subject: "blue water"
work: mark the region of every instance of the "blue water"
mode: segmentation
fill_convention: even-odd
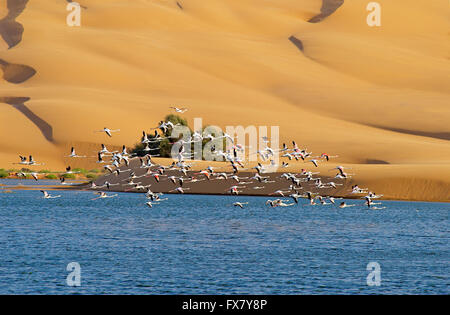
[[[60,199],[43,200],[39,191],[15,191],[9,194],[0,191],[0,294],[280,294],[449,294],[449,216],[450,204],[440,203],[383,201],[387,209],[369,211],[362,207],[339,209],[328,206],[306,206],[304,200],[300,206],[281,208],[269,208],[264,205],[266,198],[256,197],[170,195],[168,200],[150,209],[146,206],[144,195],[120,193],[116,198],[92,201],[93,192],[66,191],[50,193],[63,195]],[[66,265],[71,262],[78,262],[81,267],[81,287],[71,287],[66,284]],[[381,268],[381,286],[367,286],[366,279],[368,272],[365,268],[369,262],[378,262]],[[232,203],[237,200],[251,203],[243,209],[232,207]],[[348,203],[363,203],[349,199]]]

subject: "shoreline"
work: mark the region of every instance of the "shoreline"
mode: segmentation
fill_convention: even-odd
[[[32,190],[39,191],[37,190],[58,191],[85,191],[96,192],[125,193],[143,194],[146,192],[140,191],[126,191],[118,189],[93,189],[89,187],[89,182],[79,183],[81,184],[67,185],[8,185],[0,184],[0,193],[7,193],[8,190]],[[223,193],[203,191],[204,192],[185,192],[184,195],[205,195],[210,196],[251,197],[256,197],[277,198],[281,199],[285,198],[289,199],[291,197],[287,196],[273,195],[261,193],[241,193],[238,195],[232,195],[228,193]],[[384,196],[376,200],[407,202],[425,202],[449,204],[450,201],[434,200],[404,199],[398,199]],[[359,200],[363,201],[363,194],[354,196],[334,194],[326,196],[332,196],[336,198],[341,198],[351,200]],[[166,191],[160,191],[165,195],[183,195],[181,193]],[[308,199],[305,197],[300,197],[300,199]],[[49,181],[53,181],[57,182],[57,180],[47,180]]]
[[[284,168],[280,167],[260,175],[268,178],[269,183],[261,183],[251,178],[257,173],[253,169],[257,162],[251,162],[237,174],[241,180],[241,185],[230,178],[231,167],[228,163],[218,161],[190,160],[192,168],[187,171],[187,175],[183,175],[185,194],[216,195],[220,196],[231,195],[229,191],[231,186],[239,186],[239,196],[265,196],[269,198],[290,198],[273,193],[278,190],[285,192],[285,196],[291,194],[289,186],[293,183],[280,177],[284,173],[290,173],[298,176],[305,167],[308,171],[319,172],[324,183],[333,181],[338,185],[336,189],[331,188],[319,189],[314,186],[314,181],[301,183],[302,189],[298,188],[300,194],[310,191],[316,195],[359,200],[366,194],[351,194],[352,186],[357,185],[362,188],[366,188],[378,195],[383,195],[380,200],[431,202],[450,203],[450,181],[444,174],[450,170],[450,165],[440,164],[430,166],[393,164],[379,165],[355,164],[348,164],[333,160],[319,164],[317,168],[300,161],[290,161],[289,166]],[[160,176],[160,182],[156,181],[152,175],[146,175],[147,169],[141,168],[139,158],[131,158],[129,167],[123,165],[119,169],[123,172],[117,176],[98,168],[89,170],[80,168],[73,168],[74,173],[70,174],[63,186],[57,179],[44,178],[49,174],[59,174],[58,177],[63,176],[65,172],[49,171],[38,173],[39,179],[32,185],[10,187],[6,189],[39,190],[84,190],[112,192],[136,192],[134,191],[125,191],[133,186],[126,185],[129,174],[132,170],[139,179],[135,180],[145,186],[149,185],[152,191],[166,194],[179,193],[175,190],[180,184],[174,184],[168,180],[168,176],[180,177],[180,171],[168,169]],[[346,179],[335,179],[336,165],[341,165],[345,168],[351,169],[352,176]],[[228,174],[228,179],[221,179],[215,176],[211,176],[211,181],[199,172],[212,166],[216,174],[223,173]],[[155,167],[152,171],[153,175],[156,171],[159,165],[171,165],[172,159],[154,157]],[[10,172],[5,180],[33,180],[29,171],[27,178],[16,176],[16,172]],[[55,185],[39,186],[39,180],[54,181]],[[109,190],[100,188],[107,182],[112,184]],[[246,189],[241,189],[244,181],[251,181]],[[90,186],[91,181],[100,187],[92,190]],[[197,182],[190,182],[189,177],[195,178]],[[264,189],[254,189],[254,185]]]

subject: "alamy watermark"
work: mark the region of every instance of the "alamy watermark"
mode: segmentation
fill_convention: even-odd
[[[219,126],[208,126],[203,128],[202,118],[194,118],[194,132],[192,132],[188,126],[178,125],[173,126],[170,136],[171,139],[178,139],[171,148],[171,157],[175,160],[197,160],[220,161],[231,161],[235,162],[248,161],[258,161],[259,158],[265,161],[270,161],[270,165],[276,168],[279,162],[279,126],[258,126],[250,125],[245,127],[240,125],[236,126],[225,126],[225,133]]]
[[[377,26],[377,27],[381,26],[381,5],[377,2],[369,2],[367,5],[366,10],[370,12],[367,17],[366,21],[368,26],[373,27],[373,26]]]
[[[76,26],[81,26],[81,7],[79,3],[75,2],[71,2],[67,4],[66,10],[71,12],[67,15],[66,21],[67,25],[71,27]]]
[[[367,265],[366,270],[371,272],[367,275],[366,282],[368,286],[380,286],[381,284],[381,267],[379,263],[377,262],[369,262]]]
[[[72,287],[77,286],[81,286],[81,267],[79,263],[77,262],[71,262],[67,265],[66,270],[70,272],[67,276],[66,281],[67,285]]]

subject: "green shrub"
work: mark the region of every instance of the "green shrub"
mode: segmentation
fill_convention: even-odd
[[[99,177],[99,176],[98,174],[88,173],[86,176],[86,178],[91,179],[95,179]]]
[[[69,174],[63,174],[62,177],[64,177],[66,179],[74,179],[76,178],[75,174],[71,174],[71,173]]]
[[[47,170],[41,170],[37,173],[45,173],[43,174],[51,173],[51,171]]]
[[[1,170],[0,171],[0,178],[5,178],[9,176],[9,173],[3,170],[3,169]]]
[[[72,171],[76,173],[85,174],[88,172],[88,171],[82,168],[74,168]]]
[[[188,126],[187,121],[179,116],[174,114],[170,114],[166,116],[164,121],[167,122],[169,121],[173,123],[174,125],[179,124],[183,126]]]
[[[157,150],[151,150],[149,154],[155,155],[159,154],[160,157],[171,157],[172,144],[183,138],[182,133],[179,138],[164,139],[161,141],[152,143],[151,141],[148,146],[152,149],[159,149]],[[176,125],[178,124],[189,128],[191,134],[192,136],[193,132],[189,127],[186,120],[177,115],[173,114],[170,114],[165,117],[164,121],[167,122],[169,121]],[[128,151],[135,154],[139,156],[144,156],[149,153],[142,150],[147,146],[141,143],[143,138],[141,136],[140,142],[135,144],[135,146]],[[171,135],[172,130],[169,129],[164,135],[160,135],[167,138]],[[219,134],[210,128],[207,130],[214,136],[219,136]],[[207,138],[202,141],[202,150],[209,141]],[[223,146],[222,150],[226,149],[227,140],[224,137],[223,142]],[[209,127],[205,126],[202,130],[197,130],[198,133],[203,134],[204,130]],[[193,142],[191,145],[191,152],[194,153],[195,144]],[[152,140],[154,137],[152,132],[148,136],[149,140]],[[161,130],[159,130],[159,134],[161,134]]]
[[[164,139],[162,141],[154,142],[149,142],[149,147],[152,149],[156,149],[149,152],[142,151],[147,146],[141,143],[143,137],[141,137],[140,142],[136,144],[133,148],[129,149],[129,152],[137,154],[139,156],[144,156],[149,153],[153,155],[158,155],[161,157],[170,157],[171,150],[172,146],[171,142],[173,143],[180,139]],[[178,124],[184,126],[188,126],[187,121],[179,116],[174,114],[170,114],[165,117],[164,121],[167,122],[169,121],[176,125]],[[169,137],[172,131],[173,130],[169,129],[163,134],[161,134],[161,130],[159,130],[159,134],[163,137]],[[154,132],[148,133],[148,136],[150,141],[154,138]],[[191,132],[192,135],[192,129]]]
[[[54,174],[48,174],[44,177],[47,179],[54,180],[54,179],[58,179],[58,177]]]

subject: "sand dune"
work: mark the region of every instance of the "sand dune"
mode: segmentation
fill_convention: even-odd
[[[289,39],[299,50],[303,52],[304,50],[303,44],[301,40],[300,40],[294,36],[290,36]]]
[[[393,131],[399,133],[403,133],[407,134],[433,138],[446,140],[450,140],[450,133],[448,132],[429,132],[417,130],[408,130],[399,128],[387,127],[383,127],[373,126],[376,128],[381,128],[387,130]]]
[[[189,107],[184,115],[192,126],[193,117],[202,117],[205,125],[280,126],[281,142],[297,141],[300,145],[320,154],[323,150],[340,156],[331,163],[361,165],[366,185],[374,184],[379,193],[384,193],[382,184],[398,198],[443,200],[448,197],[450,170],[450,149],[448,135],[450,131],[449,87],[450,77],[447,1],[379,0],[382,7],[381,27],[369,27],[366,23],[366,1],[274,0],[184,0],[180,1],[152,0],[84,0],[80,27],[66,26],[66,0],[14,1],[0,1],[0,7],[11,9],[2,17],[0,29],[4,42],[0,44],[0,58],[9,64],[26,65],[37,71],[30,79],[14,84],[4,78],[0,80],[0,97],[29,97],[25,107],[52,127],[52,142],[38,125],[10,105],[0,104],[2,123],[0,127],[0,167],[7,168],[17,160],[17,154],[33,153],[50,167],[60,169],[68,162],[64,158],[72,143],[79,143],[78,154],[92,155],[90,146],[97,147],[102,143],[115,146],[132,145],[137,142],[142,130],[148,130],[167,114],[171,105]],[[92,132],[105,126],[122,130],[111,138]],[[94,157],[88,161],[73,161],[88,167],[98,167]],[[433,195],[422,193],[429,188],[437,192]],[[417,166],[423,172],[417,177]],[[18,24],[25,28],[22,35]]]
[[[0,97],[0,102],[10,105],[19,111],[23,114],[32,122],[38,127],[42,134],[48,141],[53,142],[53,128],[45,121],[30,110],[25,104],[25,102],[29,101],[29,98],[23,97]]]
[[[23,25],[16,21],[16,19],[22,12],[25,8],[28,0],[7,0],[7,7],[8,11],[7,15],[3,17],[0,21],[0,34],[3,39],[8,45],[9,49],[15,46],[21,41],[24,28],[23,29]]]

